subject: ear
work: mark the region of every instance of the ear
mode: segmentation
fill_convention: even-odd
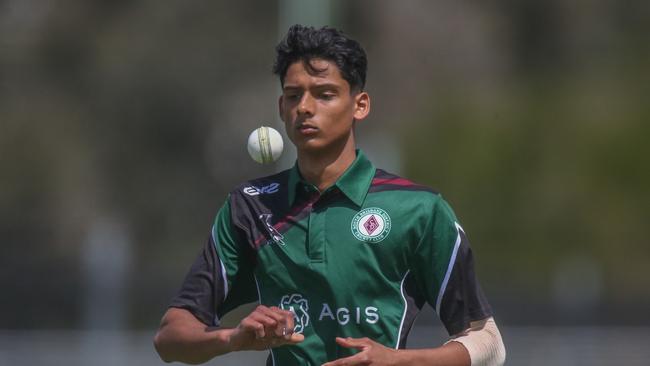
[[[284,121],[283,116],[284,112],[283,103],[283,97],[281,94],[278,99],[278,109],[279,115],[281,120]]]
[[[362,91],[355,96],[354,115],[354,120],[361,120],[365,119],[368,115],[370,111],[370,98],[368,93]]]

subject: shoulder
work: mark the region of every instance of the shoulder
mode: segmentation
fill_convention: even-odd
[[[374,196],[379,196],[383,200],[388,200],[393,201],[403,208],[411,210],[412,214],[422,213],[426,215],[441,211],[449,213],[453,216],[453,212],[439,191],[426,185],[418,183],[408,179],[381,169],[377,169],[369,189],[369,195]]]
[[[236,224],[241,222],[243,217],[254,215],[259,211],[262,211],[263,206],[268,206],[277,205],[282,201],[280,197],[284,198],[286,202],[286,189],[289,173],[289,169],[275,174],[245,181],[231,189],[227,196],[225,201],[217,216],[217,221],[221,218]]]
[[[413,196],[427,200],[437,200],[440,196],[438,191],[428,186],[417,183],[405,178],[378,168],[373,178],[368,193],[391,192],[406,193]]]
[[[259,218],[263,215],[272,214],[275,216],[280,217],[289,210],[289,201],[288,197],[290,188],[288,186],[290,170],[286,170],[279,173],[246,181],[237,186],[230,192],[228,202],[230,209],[232,222],[237,226],[246,228],[250,231],[255,226],[259,223]]]
[[[261,177],[246,181],[233,188],[230,193],[231,199],[236,199],[259,198],[268,195],[274,195],[286,191],[290,169],[288,169],[272,175]]]

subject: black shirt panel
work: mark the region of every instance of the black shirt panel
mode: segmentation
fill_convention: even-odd
[[[223,301],[223,287],[214,285],[222,282],[221,272],[218,257],[211,235],[207,242],[204,246],[191,267],[177,295],[171,302],[169,307],[181,308],[190,311],[195,317],[208,326],[218,325],[216,313],[217,305]]]
[[[474,267],[474,261],[472,251],[464,232],[459,230],[461,240],[446,289],[443,296],[441,303],[439,316],[450,335],[457,334],[469,328],[471,322],[484,319],[492,316],[492,310],[477,279]]]

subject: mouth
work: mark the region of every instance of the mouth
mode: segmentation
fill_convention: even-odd
[[[301,134],[306,135],[312,135],[318,132],[318,128],[315,126],[311,124],[307,123],[302,123],[297,126],[297,129]]]

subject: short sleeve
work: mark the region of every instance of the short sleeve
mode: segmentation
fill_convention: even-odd
[[[169,306],[188,310],[198,319],[205,324],[210,326],[219,325],[219,320],[224,314],[242,304],[257,300],[253,272],[252,262],[246,245],[238,239],[237,229],[232,225],[229,199],[219,211],[207,241],[191,267],[178,293]]]
[[[414,253],[412,269],[418,283],[428,302],[435,310],[450,335],[456,334],[468,328],[472,321],[484,319],[492,315],[492,311],[480,286],[476,276],[472,251],[464,231],[458,222],[450,206],[439,196],[435,203],[424,233]]]

